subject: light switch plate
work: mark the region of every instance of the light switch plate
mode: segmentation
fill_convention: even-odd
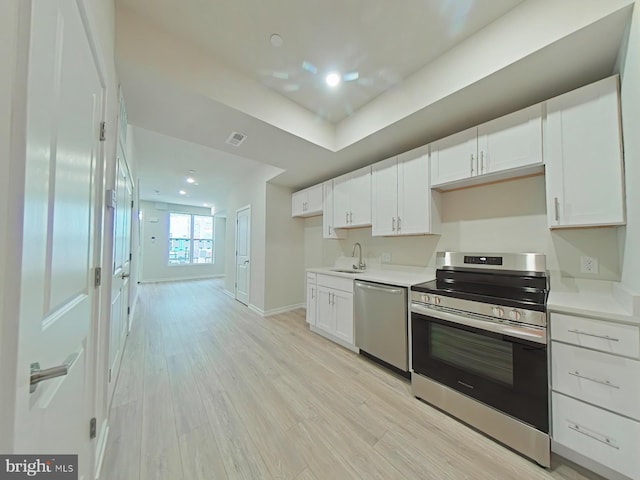
[[[391,261],[391,253],[385,252],[381,254],[381,261],[384,263],[390,263]]]

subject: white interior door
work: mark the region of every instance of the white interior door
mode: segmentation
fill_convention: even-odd
[[[97,164],[100,158],[99,127],[103,112],[103,85],[77,2],[61,0],[32,1],[27,93],[26,168],[19,329],[18,384],[16,402],[15,452],[79,455],[79,478],[89,478],[93,465],[89,435],[89,420],[91,415],[92,359],[90,336],[94,303],[94,221],[98,207],[95,203]],[[37,361],[42,369],[60,366],[67,366],[67,374],[37,383],[35,391],[30,392],[30,370]]]
[[[132,185],[122,144],[118,141],[118,152],[116,166],[114,198],[117,202],[113,206],[113,250],[111,300],[111,310],[109,330],[110,341],[109,345],[108,398],[111,399],[126,337],[129,327],[129,287],[131,255],[131,217]]]
[[[236,218],[236,281],[235,296],[237,300],[246,305],[249,305],[250,276],[251,237],[250,235],[251,215],[251,208],[248,206],[237,211]]]

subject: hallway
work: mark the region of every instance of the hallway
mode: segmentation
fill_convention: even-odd
[[[375,365],[309,331],[302,310],[267,318],[259,317],[223,293],[221,280],[142,284],[132,331],[128,339],[111,411],[109,437],[100,479],[110,480],[165,479],[169,480],[290,478],[295,479],[462,479],[467,478],[532,479],[585,479],[573,468],[555,459],[552,472],[544,470],[411,396],[409,383],[390,374]]]

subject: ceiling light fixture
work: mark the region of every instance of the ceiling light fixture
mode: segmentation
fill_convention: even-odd
[[[331,87],[335,87],[339,84],[341,79],[339,74],[334,72],[327,74],[326,79],[325,79],[327,84]]]
[[[275,33],[270,36],[270,42],[273,47],[280,47],[283,45],[283,41],[282,37],[279,34]]]
[[[179,193],[181,195],[186,195],[186,191],[182,190],[180,190]]]
[[[195,179],[192,177],[187,177],[186,180],[186,182],[191,184],[195,184]]]

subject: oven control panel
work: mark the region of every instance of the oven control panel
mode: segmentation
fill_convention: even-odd
[[[520,309],[497,305],[488,304],[450,297],[431,294],[427,293],[412,291],[411,296],[412,301],[434,308],[442,307],[482,315],[499,319],[503,319],[521,323],[545,327],[547,326],[547,316],[545,312]]]

